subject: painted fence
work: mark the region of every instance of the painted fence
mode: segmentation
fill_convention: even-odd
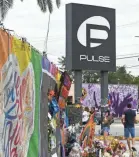
[[[110,105],[111,103],[112,108],[116,114],[116,116],[121,116],[125,107],[126,107],[127,103],[132,103],[134,109],[137,108],[138,104],[138,86],[136,85],[109,85],[109,94],[108,98]],[[101,104],[101,96],[100,85],[98,84],[83,84],[82,87],[83,87],[84,95],[83,104],[86,106],[94,106],[99,107]]]
[[[0,29],[0,157],[36,157],[40,156],[40,152],[39,148],[40,144],[39,126],[40,110],[40,101],[41,83],[42,69],[45,69],[49,76],[53,78],[58,81],[60,77],[60,74],[57,67],[47,59],[43,57],[33,48],[29,44],[10,35],[5,31]]]

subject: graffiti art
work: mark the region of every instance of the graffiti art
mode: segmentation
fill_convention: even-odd
[[[131,103],[133,108],[136,109],[138,105],[138,86],[136,85],[109,85],[108,87],[109,91],[108,98],[107,97],[107,102],[111,107],[111,108],[115,113],[116,116],[121,116],[128,103]],[[84,84],[82,85],[84,90],[87,94],[85,98],[83,99],[82,104],[89,107],[94,106],[97,108],[99,108],[100,105],[101,107],[101,98],[100,85],[98,84]]]

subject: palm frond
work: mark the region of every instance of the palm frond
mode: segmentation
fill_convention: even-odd
[[[49,10],[50,13],[54,12],[53,11],[53,5],[52,0],[47,0],[47,6]]]
[[[0,8],[1,20],[4,20],[5,17],[10,8],[13,6],[13,0],[0,0]]]
[[[61,0],[56,0],[56,4],[59,9],[61,2]]]
[[[37,2],[42,12],[46,12],[47,10],[47,0],[37,0]]]

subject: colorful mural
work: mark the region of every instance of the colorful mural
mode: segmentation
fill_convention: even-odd
[[[39,54],[39,52],[23,40],[17,38],[9,34],[4,30],[0,29],[0,157],[36,157],[41,156],[40,151],[40,106],[41,85],[42,79],[42,70],[44,70],[48,76],[53,78],[58,83],[60,79],[61,75],[57,67],[46,58]]]
[[[5,56],[5,61],[1,67],[1,71],[0,75],[1,77],[0,82],[1,88],[1,100],[1,104],[0,109],[1,107],[1,113],[0,117],[1,121],[1,127],[0,131],[1,131],[0,137],[1,141],[1,150],[0,152],[2,157],[25,156],[27,156],[28,149],[29,145],[29,141],[34,129],[34,122],[35,100],[35,95],[34,76],[34,72],[33,67],[30,61],[30,55],[31,49],[29,45],[22,42],[22,41],[15,38],[12,38],[11,42],[12,46],[11,50],[7,56],[7,59]],[[3,47],[3,52],[5,49],[5,47]],[[6,42],[3,39],[3,43]],[[2,33],[0,34],[4,33],[6,32],[0,32]],[[7,38],[8,40],[8,35]]]
[[[116,116],[121,116],[125,107],[126,107],[127,103],[132,103],[134,109],[137,108],[138,102],[138,86],[134,85],[109,85],[109,93],[108,97],[109,103],[110,104],[113,111],[115,112]],[[88,107],[94,106],[98,108],[101,104],[101,98],[100,85],[98,84],[83,84],[83,91],[85,91],[84,93],[82,102],[84,106],[90,106]]]

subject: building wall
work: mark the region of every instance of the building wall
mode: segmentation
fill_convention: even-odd
[[[122,114],[125,107],[126,107],[127,103],[132,103],[133,107],[133,108],[137,108],[138,104],[138,86],[136,85],[109,85],[109,94],[108,98],[110,103],[111,103],[112,107],[115,112],[117,116]],[[81,86],[85,89],[86,93],[87,93],[82,102],[84,106],[90,106],[88,107],[94,106],[99,107],[101,104],[101,96],[100,85],[98,84],[84,84]],[[73,84],[70,93],[74,98],[74,86]]]

